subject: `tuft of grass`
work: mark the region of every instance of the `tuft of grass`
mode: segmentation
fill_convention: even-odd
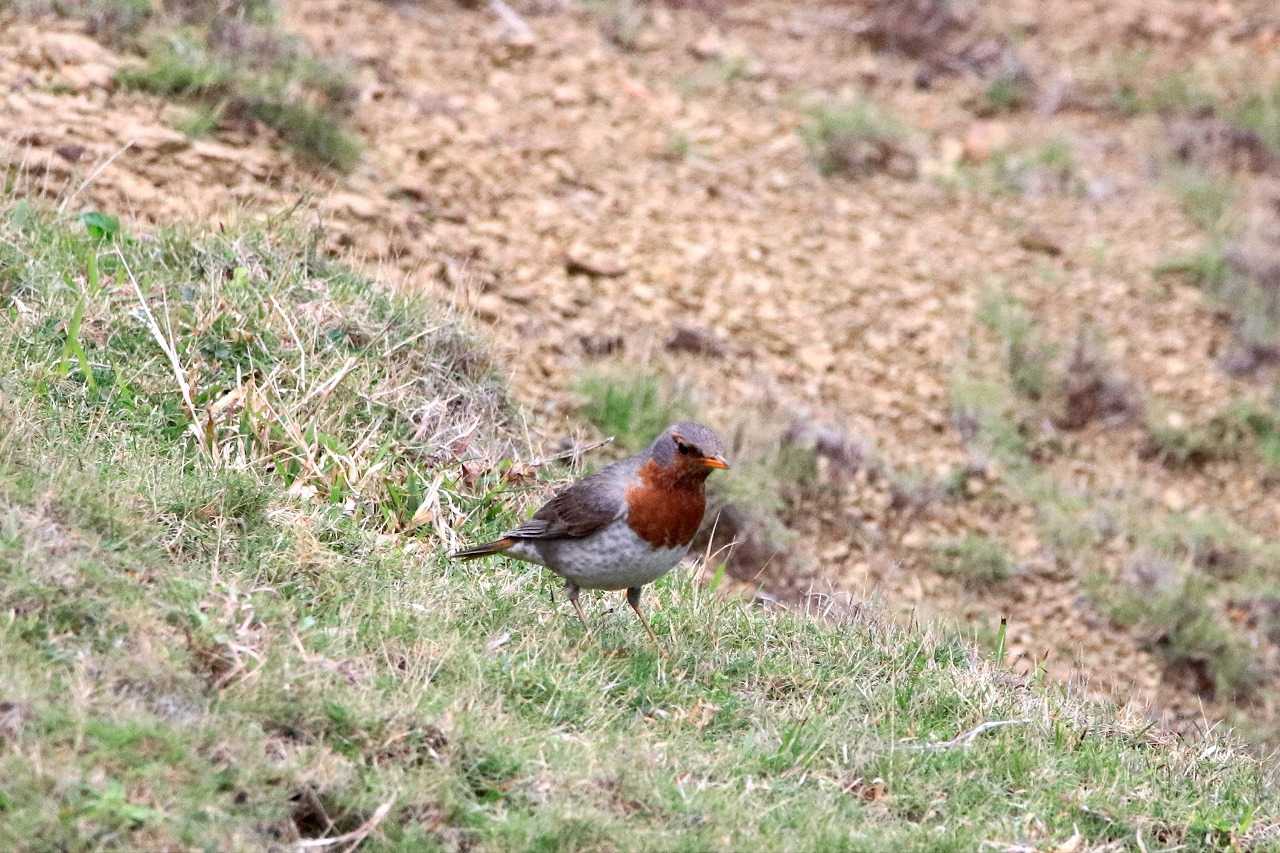
[[[990,80],[983,92],[980,113],[988,115],[993,115],[1014,113],[1026,108],[1030,105],[1032,93],[1029,79],[1026,74],[1015,71],[1000,72]]]
[[[855,176],[864,175],[888,167],[906,135],[905,127],[896,119],[868,100],[862,99],[846,104],[823,106],[812,111],[810,120],[800,131],[820,172],[825,175],[845,174]]]
[[[989,460],[1009,468],[1018,468],[1027,462],[1030,449],[1029,440],[1017,416],[1016,400],[1003,384],[962,373],[953,378],[950,388],[952,420],[964,441]]]
[[[1280,157],[1280,83],[1275,83],[1268,89],[1252,93],[1242,99],[1234,108],[1232,119],[1237,126],[1257,134],[1270,151]]]
[[[225,106],[221,103],[209,105],[199,105],[190,110],[176,124],[177,129],[194,138],[204,137],[216,131],[223,120]]]
[[[646,590],[653,625],[671,649],[659,657],[626,612],[606,613],[596,596],[585,596],[594,631],[588,638],[531,566],[448,562],[444,553],[460,539],[482,539],[511,524],[528,485],[500,460],[525,449],[482,349],[443,308],[384,292],[280,233],[91,237],[83,226],[17,205],[0,216],[0,278],[0,643],[0,846],[69,849],[267,849],[364,830],[362,849],[791,849],[975,849],[983,845],[1100,846],[1139,836],[1194,848],[1247,846],[1265,837],[1280,809],[1267,766],[1216,729],[1191,742],[1154,730],[1142,716],[1010,677],[955,639],[887,623],[864,607],[769,611],[713,593],[678,571]],[[83,299],[79,339],[89,362],[60,370],[69,320]]]
[[[1158,276],[1173,275],[1182,277],[1192,284],[1200,287],[1210,294],[1219,293],[1228,279],[1230,269],[1226,255],[1226,247],[1221,240],[1209,240],[1199,249],[1190,253],[1169,258],[1156,266],[1154,273]]]
[[[1160,417],[1152,417],[1147,423],[1147,436],[1143,451],[1145,455],[1172,467],[1195,467],[1217,460],[1239,458],[1251,452],[1268,467],[1280,461],[1280,414],[1271,406],[1249,401],[1239,401],[1201,422],[1175,426]]]
[[[1050,390],[1051,364],[1057,349],[1044,339],[1026,307],[1004,289],[989,289],[981,298],[977,316],[978,320],[999,336],[1006,371],[1016,393],[1031,400],[1042,400]]]
[[[976,167],[963,167],[957,176],[962,184],[984,188],[991,192],[1016,196],[1032,196],[1064,193],[1071,194],[1080,193],[1082,185],[1077,160],[1071,142],[1064,138],[1054,138],[1040,145],[1024,149],[1012,149],[998,150],[984,163]]]
[[[1176,166],[1170,170],[1167,180],[1187,216],[1198,226],[1211,235],[1222,235],[1230,228],[1229,219],[1236,193],[1233,183],[1226,177],[1213,175],[1193,166]]]
[[[190,0],[160,5],[144,0],[74,0],[52,6],[53,11],[87,20],[90,31],[142,53],[142,63],[122,69],[117,77],[122,86],[178,100],[194,108],[180,128],[195,136],[213,131],[224,121],[258,122],[276,131],[282,140],[311,162],[343,171],[351,170],[360,158],[360,142],[346,127],[355,94],[348,75],[342,65],[318,59],[306,50],[300,39],[279,31],[275,6],[268,0]]]
[[[643,3],[632,0],[589,0],[583,5],[597,17],[601,33],[611,42],[622,50],[630,52],[641,48],[641,37],[648,23],[649,14]]]
[[[977,586],[988,586],[1000,583],[1012,576],[1015,567],[1001,542],[991,537],[980,534],[967,534],[962,537],[939,544],[934,548],[937,559],[933,564],[935,569],[941,573],[958,577],[967,584]]]
[[[1097,596],[1117,623],[1137,629],[1144,636],[1147,645],[1193,681],[1193,687],[1213,697],[1236,701],[1248,698],[1257,683],[1257,673],[1248,643],[1222,618],[1212,601],[1215,586],[1194,569],[1159,563],[1158,558],[1138,554],[1130,568],[1130,581],[1109,584],[1105,594]]]
[[[585,400],[582,416],[604,434],[613,437],[620,448],[632,453],[646,446],[668,425],[691,416],[692,406],[683,396],[668,389],[656,376],[645,374],[602,373],[587,374],[578,384],[577,391]]]
[[[311,161],[348,172],[360,158],[360,144],[344,127],[351,87],[340,69],[320,63],[305,53],[297,42],[260,27],[244,24],[242,35],[214,37],[215,30],[188,29],[151,41],[144,66],[122,70],[118,78],[124,86],[193,103],[205,116],[236,117],[258,121],[275,130],[285,142]]]

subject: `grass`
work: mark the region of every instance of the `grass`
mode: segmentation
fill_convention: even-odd
[[[1124,491],[1094,494],[1069,487],[1041,464],[1062,450],[1034,427],[1048,420],[1060,428],[1081,425],[1088,418],[1058,418],[1059,411],[1105,412],[1123,400],[1104,367],[1090,366],[1098,358],[1076,354],[1066,361],[1049,361],[1051,349],[1027,309],[1006,294],[992,291],[980,303],[978,318],[995,333],[1003,359],[973,360],[952,384],[956,425],[984,467],[993,463],[1006,497],[1034,509],[1040,540],[1052,550],[1060,566],[1091,580],[1087,587],[1095,606],[1119,625],[1131,627],[1140,640],[1167,663],[1167,675],[1208,698],[1244,702],[1268,694],[1264,629],[1244,628],[1228,615],[1232,601],[1251,602],[1276,583],[1277,546],[1242,529],[1228,518],[1202,513],[1187,516],[1168,512]],[[1174,426],[1154,415],[1148,417],[1146,455],[1172,467],[1202,465],[1218,459],[1253,460],[1264,466],[1280,456],[1280,421],[1271,405],[1243,400],[1200,422]],[[1010,564],[998,541],[973,536],[940,545],[933,568],[977,586],[996,583],[1009,574]],[[1131,568],[1112,576],[1098,567],[1113,564],[1117,553]]]
[[[260,0],[238,0],[229,4],[200,0],[162,6],[139,0],[94,0],[86,2],[53,5],[54,10],[83,18],[106,39],[141,53],[142,63],[122,69],[117,77],[122,86],[177,100],[194,110],[179,126],[191,135],[204,135],[229,122],[266,125],[310,163],[349,172],[360,159],[361,145],[346,126],[355,95],[347,73],[340,64],[321,60],[310,53],[300,39],[279,31],[274,4]]]
[[[988,290],[981,299],[978,312],[978,320],[999,337],[1005,366],[1015,392],[1032,400],[1040,400],[1048,394],[1051,377],[1051,363],[1056,354],[1056,347],[1044,340],[1030,313],[1022,303],[1004,290]]]
[[[576,388],[585,402],[582,415],[606,436],[612,437],[620,448],[628,452],[635,452],[646,446],[669,424],[692,417],[693,405],[680,394],[665,387],[657,377],[649,374],[624,374],[620,372],[598,372],[585,375]]]
[[[1004,547],[998,540],[979,534],[968,534],[962,537],[939,544],[934,550],[938,558],[934,563],[934,568],[941,573],[958,577],[966,583],[976,586],[988,586],[1000,583],[1012,576],[1015,567]]]
[[[1193,568],[1181,567],[1158,557],[1138,555],[1134,559],[1139,563],[1133,581],[1108,583],[1095,596],[1105,604],[1107,612],[1120,624],[1134,627],[1145,639],[1146,644],[1173,667],[1193,679],[1192,687],[1212,696],[1237,701],[1248,698],[1260,677],[1253,667],[1254,655],[1245,638],[1224,620],[1214,602],[1220,592],[1210,580]]]
[[[1232,119],[1237,126],[1257,134],[1270,151],[1280,157],[1280,82],[1274,82],[1270,86],[1245,96],[1234,108]]]
[[[19,202],[0,216],[0,614],[0,847],[72,849],[261,849],[368,828],[362,849],[973,849],[982,844],[1184,844],[1197,849],[1262,843],[1280,809],[1269,766],[1212,732],[1202,744],[1165,737],[1137,716],[1017,681],[956,640],[879,621],[864,607],[813,617],[718,596],[678,571],[654,585],[650,617],[672,652],[663,660],[643,640],[629,616],[588,600],[596,636],[587,639],[537,569],[502,562],[451,564],[442,555],[456,542],[493,535],[536,499],[528,470],[505,461],[528,452],[481,347],[440,307],[385,292],[329,263],[275,225],[214,235],[134,235],[57,219]],[[979,732],[982,722],[1018,722]]]
[[[1228,178],[1211,174],[1193,166],[1175,166],[1169,169],[1167,180],[1174,194],[1178,199],[1187,217],[1200,228],[1213,235],[1221,235],[1230,229],[1229,217],[1235,200],[1236,188]]]
[[[1197,467],[1217,460],[1251,458],[1266,468],[1275,469],[1280,465],[1280,414],[1274,406],[1253,401],[1243,400],[1231,404],[1221,411],[1200,422],[1174,425],[1155,416],[1148,420],[1144,454],[1171,467]]]
[[[981,189],[995,194],[1015,196],[1035,196],[1053,194],[1080,194],[1083,185],[1075,151],[1070,141],[1064,138],[1052,138],[1041,144],[1022,148],[1008,148],[994,151],[990,157],[978,164],[961,164],[947,181],[955,186]]]
[[[906,135],[905,127],[896,119],[868,100],[860,99],[846,104],[826,105],[813,110],[809,122],[800,130],[819,171],[825,175],[845,174],[859,176],[885,167]]]
[[[979,105],[978,113],[985,115],[994,115],[1015,113],[1030,106],[1032,98],[1030,83],[1025,74],[1005,71],[993,77],[984,90]]]

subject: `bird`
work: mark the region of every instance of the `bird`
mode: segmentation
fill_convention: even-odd
[[[640,608],[641,589],[668,572],[683,558],[703,519],[706,506],[705,481],[714,470],[730,468],[721,439],[713,429],[696,422],[679,422],[666,427],[646,449],[577,481],[556,493],[529,519],[493,540],[454,551],[449,557],[466,561],[499,554],[546,567],[565,580],[565,592],[587,634],[591,632],[579,601],[580,589],[625,590],[626,600],[659,650],[664,650]]]

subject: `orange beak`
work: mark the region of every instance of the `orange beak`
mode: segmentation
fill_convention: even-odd
[[[718,455],[714,456],[701,458],[701,463],[706,467],[716,469],[729,469],[730,466],[723,456]]]

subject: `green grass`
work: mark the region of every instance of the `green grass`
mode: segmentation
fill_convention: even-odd
[[[1270,86],[1246,96],[1235,107],[1233,120],[1239,127],[1254,132],[1273,153],[1280,157],[1280,82],[1274,82]]]
[[[860,175],[881,167],[906,134],[906,128],[899,120],[868,100],[859,99],[852,102],[823,106],[813,110],[809,121],[801,130],[801,134],[819,171],[825,175],[843,174]]]
[[[1023,76],[1016,73],[1005,72],[993,77],[984,90],[980,103],[979,112],[987,115],[1015,113],[1029,106],[1032,94],[1028,80]]]
[[[995,194],[1015,196],[1080,193],[1082,186],[1079,166],[1072,143],[1064,138],[1053,138],[1041,144],[1024,148],[1011,148],[996,150],[984,162],[974,165],[962,164],[950,181],[959,186],[984,190]]]
[[[1223,235],[1230,227],[1229,217],[1236,196],[1236,186],[1227,178],[1210,174],[1193,166],[1178,166],[1170,169],[1167,178],[1169,185],[1189,219],[1210,235]]]
[[[585,399],[582,415],[606,436],[612,437],[620,448],[628,452],[634,452],[646,446],[669,424],[692,417],[693,405],[682,395],[664,386],[659,378],[651,374],[614,372],[587,373],[578,384],[577,391]]]
[[[1217,460],[1250,458],[1265,468],[1276,470],[1280,463],[1280,414],[1274,406],[1248,400],[1240,400],[1202,421],[1176,426],[1157,416],[1148,419],[1144,454],[1171,467],[1197,467]]]
[[[1015,567],[1002,543],[988,536],[977,534],[967,534],[962,537],[939,544],[935,549],[937,558],[933,563],[934,568],[941,573],[957,577],[967,584],[978,586],[990,586],[1007,580],[1015,571]]]
[[[194,110],[179,126],[191,135],[204,135],[229,122],[265,124],[310,163],[347,172],[360,160],[360,141],[347,127],[354,94],[348,74],[340,64],[315,58],[298,38],[279,30],[274,4],[265,0],[235,0],[229,3],[198,0],[163,6],[140,0],[94,0],[54,4],[53,10],[84,19],[93,33],[142,55],[141,63],[123,68],[117,76],[122,86],[177,100]]]
[[[1260,677],[1254,666],[1255,656],[1247,641],[1220,613],[1214,602],[1220,591],[1212,581],[1194,569],[1169,563],[1166,576],[1135,583],[1113,582],[1094,594],[1110,615],[1120,624],[1134,627],[1149,648],[1192,679],[1192,689],[1207,687],[1208,695],[1237,701],[1248,698]]]
[[[1052,376],[1051,367],[1057,348],[1047,341],[1025,305],[1003,289],[990,289],[982,297],[977,315],[980,322],[998,336],[1006,369],[1015,392],[1031,400],[1041,400],[1049,393]]]
[[[1212,732],[1203,744],[1163,736],[1140,717],[1018,682],[954,639],[886,624],[862,607],[815,617],[718,596],[677,571],[648,594],[654,626],[670,645],[670,660],[657,656],[629,614],[586,601],[596,634],[587,638],[539,569],[502,562],[452,564],[442,554],[454,544],[495,534],[537,498],[526,475],[502,461],[528,453],[483,351],[443,308],[386,293],[334,266],[285,232],[138,236],[89,230],[19,204],[0,215],[0,277],[0,813],[0,848],[258,850],[373,825],[362,849],[971,850],[986,842],[1043,846],[1145,843],[1205,849],[1258,840],[1280,813],[1273,769]],[[1019,721],[963,739],[982,722]]]

